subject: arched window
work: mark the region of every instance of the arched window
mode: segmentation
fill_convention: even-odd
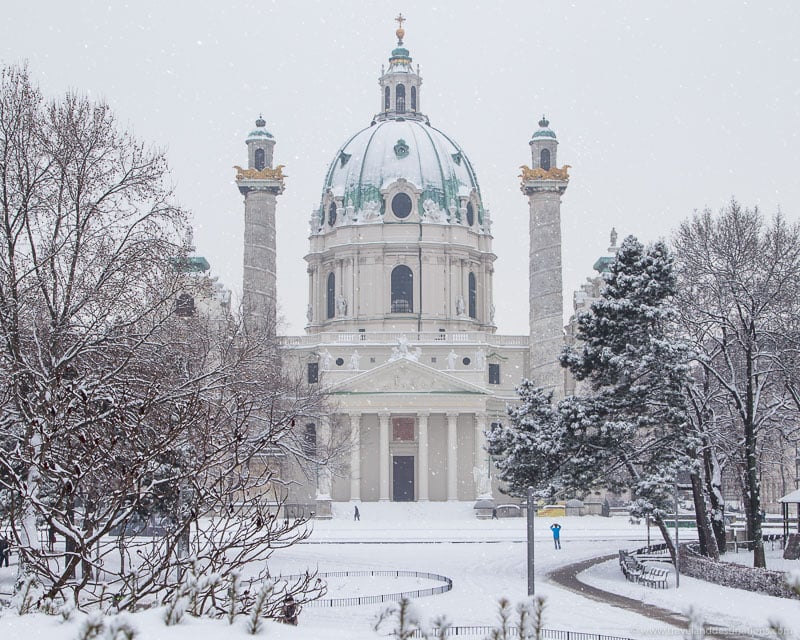
[[[327,283],[327,289],[326,302],[327,318],[329,319],[335,317],[335,276],[332,272],[328,274]]]
[[[401,84],[396,86],[396,110],[399,114],[405,112],[405,86]]]
[[[468,314],[470,318],[476,318],[477,298],[477,287],[475,274],[470,271],[468,278]]]
[[[541,150],[540,155],[540,166],[544,171],[549,171],[551,167],[550,150],[545,148]]]
[[[400,265],[395,267],[391,274],[391,309],[392,313],[413,313],[413,274],[410,268],[404,265]]]
[[[387,86],[386,85],[384,94],[385,100],[384,110],[389,110],[390,108],[391,91],[389,86]]]
[[[416,87],[412,86],[410,92],[411,108],[412,112],[417,110],[417,94]]]
[[[263,170],[265,166],[265,153],[264,149],[259,148],[255,150],[254,159],[255,168],[259,171]]]
[[[466,217],[467,225],[471,227],[474,223],[474,208],[472,203],[468,201],[466,208]]]
[[[333,227],[335,225],[337,217],[337,207],[335,202],[331,202],[329,207],[328,218],[328,222],[329,226]]]

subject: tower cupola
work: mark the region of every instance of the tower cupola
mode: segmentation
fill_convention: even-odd
[[[266,168],[272,168],[273,156],[273,151],[275,143],[274,137],[266,128],[266,122],[260,114],[255,123],[256,128],[251,131],[246,138],[246,142],[248,149],[248,168],[260,171]]]
[[[532,137],[529,143],[531,147],[532,157],[532,162],[531,167],[534,169],[541,169],[548,172],[552,168],[557,167],[557,151],[558,141],[555,132],[549,128],[549,122],[544,115],[539,122],[539,129],[533,133]]]
[[[412,59],[408,49],[404,47],[405,31],[402,26],[405,19],[400,13],[395,20],[400,24],[396,31],[397,41],[397,46],[392,52],[389,62],[388,69],[383,68],[379,81],[381,92],[381,110],[374,120],[379,121],[389,119],[412,119],[425,120],[425,116],[420,113],[420,89],[422,82],[419,72],[419,68],[415,71],[412,65]]]

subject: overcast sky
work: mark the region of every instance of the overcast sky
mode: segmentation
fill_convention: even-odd
[[[720,209],[732,196],[771,215],[779,209],[792,220],[800,219],[800,2],[599,2],[334,1],[304,2],[233,1],[27,2],[8,0],[0,12],[0,62],[25,63],[48,96],[73,89],[110,102],[121,122],[140,138],[167,148],[178,201],[194,213],[196,252],[207,257],[215,274],[238,295],[241,288],[243,209],[232,166],[246,163],[245,137],[260,112],[277,140],[275,162],[286,165],[286,192],[278,200],[278,292],[288,334],[303,333],[307,300],[305,261],[310,211],[318,206],[326,167],[349,135],[368,125],[380,106],[377,78],[395,43],[393,18],[401,11],[407,19],[405,44],[424,78],[419,104],[434,125],[457,140],[473,163],[494,224],[496,320],[502,333],[527,334],[528,209],[519,187],[519,165],[531,163],[528,140],[545,112],[560,141],[558,162],[571,164],[571,180],[562,205],[565,306],[570,311],[573,292],[590,272],[595,259],[606,252],[610,227],[647,241],[666,236],[695,209]]]

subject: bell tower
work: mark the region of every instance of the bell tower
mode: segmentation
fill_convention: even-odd
[[[277,196],[284,192],[283,164],[273,168],[274,137],[265,127],[266,121],[260,115],[256,122],[256,128],[249,133],[246,142],[248,153],[247,169],[237,166],[236,180],[238,188],[245,200],[244,254],[243,261],[243,308],[245,323],[248,330],[267,331],[270,335],[275,335],[276,311],[276,226],[275,221]]]
[[[558,169],[556,163],[558,142],[555,133],[550,129],[548,120],[543,116],[529,143],[532,155],[532,168],[522,166],[521,190],[529,199],[529,234],[530,238],[529,273],[530,377],[537,385],[554,391],[555,398],[563,396],[564,382],[564,372],[559,363],[559,357],[564,345],[560,211],[561,197],[569,184],[568,165]]]

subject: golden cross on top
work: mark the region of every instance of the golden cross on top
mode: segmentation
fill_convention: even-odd
[[[402,15],[402,13],[399,13],[397,17],[395,19],[398,23],[400,28],[402,29],[402,25],[406,20]]]

